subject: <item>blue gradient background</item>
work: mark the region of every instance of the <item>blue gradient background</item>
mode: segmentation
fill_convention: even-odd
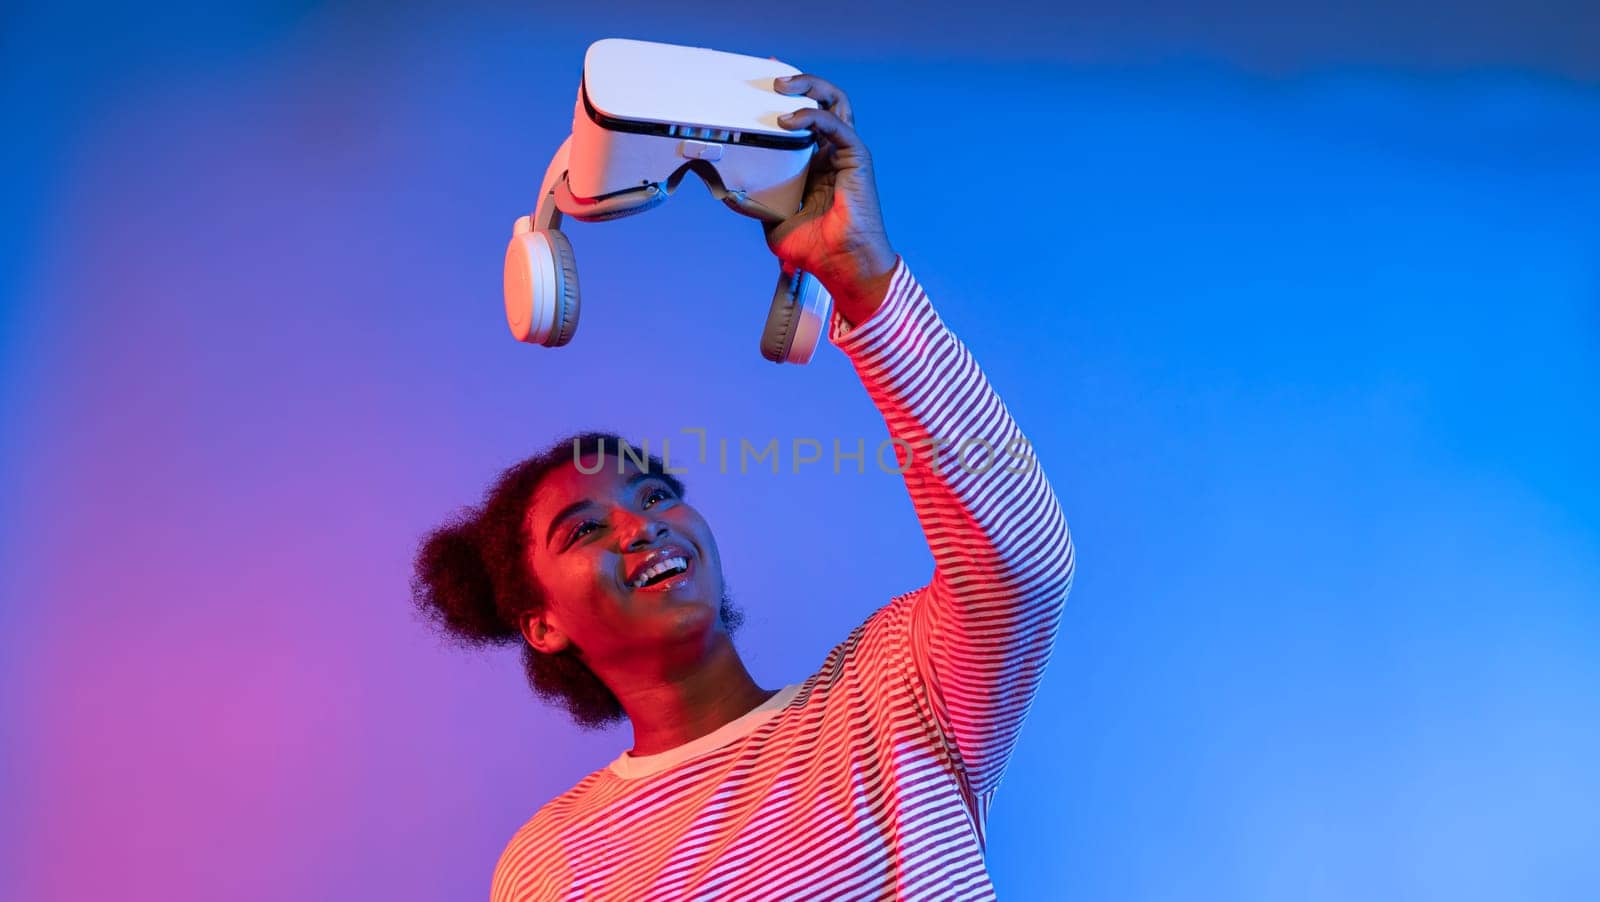
[[[498,297],[503,246],[568,125],[583,47],[601,36],[630,36],[778,56],[844,86],[875,156],[889,234],[1031,436],[1072,520],[1082,567],[1052,664],[994,808],[990,863],[1002,897],[1101,900],[1592,900],[1600,887],[1600,487],[1600,32],[1592,4],[1322,4],[992,6],[712,4],[675,12],[648,5],[233,5],[231,9],[10,8],[0,16],[0,253],[0,706],[0,898],[481,899],[502,843],[542,803],[628,746],[628,731],[584,735],[528,694],[513,651],[476,655],[447,649],[412,617],[406,588],[415,541],[511,463],[573,428],[608,427],[654,442],[698,426],[715,438],[882,440],[884,428],[842,355],[827,347],[808,368],[773,368],[755,350],[776,267],[756,227],[689,183],[661,210],[608,225],[571,224],[587,304],[577,339],[558,353],[509,339]],[[932,564],[899,478],[812,465],[796,473],[688,467],[691,494],[714,527],[747,622],[738,642],[763,686],[794,682],[887,597],[925,582]]]

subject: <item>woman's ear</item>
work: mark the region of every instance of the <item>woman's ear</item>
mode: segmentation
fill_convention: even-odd
[[[571,644],[570,637],[550,623],[546,612],[538,614],[531,613],[524,616],[521,625],[522,634],[531,647],[544,654],[557,654],[567,649]]]

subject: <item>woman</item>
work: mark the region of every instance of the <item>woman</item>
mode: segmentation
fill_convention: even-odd
[[[615,436],[587,433],[509,469],[490,489],[482,506],[428,536],[417,559],[416,600],[448,630],[469,642],[522,644],[530,682],[587,727],[629,720],[634,747],[541,808],[510,840],[493,875],[492,899],[875,898],[993,898],[983,854],[986,812],[1049,656],[1074,570],[1073,547],[1060,506],[1027,442],[961,342],[945,327],[885,234],[867,149],[856,132],[848,98],[828,81],[805,73],[779,82],[778,90],[820,102],[781,121],[819,137],[803,209],[767,231],[768,245],[786,266],[815,273],[836,300],[829,339],[848,356],[886,422],[937,568],[929,585],[891,600],[841,642],[810,677],[775,690],[756,684],[730,641],[738,614],[729,606],[713,532],[660,461],[624,454]]]

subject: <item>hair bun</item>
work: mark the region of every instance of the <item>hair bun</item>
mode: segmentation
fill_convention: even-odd
[[[495,602],[494,582],[487,566],[475,516],[468,515],[435,530],[422,539],[416,560],[412,586],[413,599],[420,612],[450,635],[470,645],[502,644],[519,638],[520,630],[502,618]]]

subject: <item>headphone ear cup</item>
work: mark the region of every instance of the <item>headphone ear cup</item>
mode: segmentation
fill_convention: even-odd
[[[575,332],[579,319],[581,303],[575,256],[570,242],[561,231],[550,230],[545,233],[554,252],[557,281],[556,299],[558,304],[553,332],[545,344],[550,347],[559,347],[567,344]]]
[[[831,309],[831,296],[815,277],[807,273],[781,271],[777,286],[763,331],[760,344],[762,356],[771,362],[804,364],[809,362],[823,334]]]
[[[526,217],[518,221],[506,253],[504,272],[504,300],[508,326],[516,340],[556,348],[567,343],[575,331],[579,315],[579,293],[574,254],[566,237],[557,230],[532,230]]]

